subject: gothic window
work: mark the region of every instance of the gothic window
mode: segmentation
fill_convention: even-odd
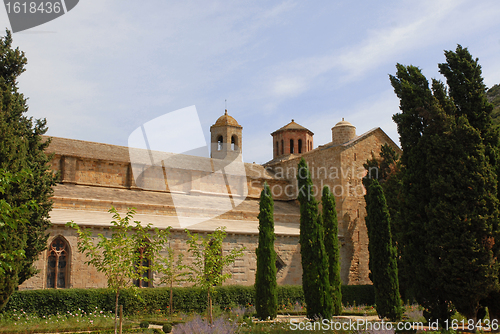
[[[298,141],[298,153],[301,154],[302,152],[302,141],[300,138]]]
[[[292,139],[290,139],[290,154],[293,154],[294,152],[294,140]]]
[[[284,142],[285,141],[281,140],[281,154],[284,154]]]
[[[151,263],[150,259],[147,258],[146,253],[146,247],[142,247],[138,249],[138,259],[135,265],[135,266],[137,270],[140,265],[141,269],[141,278],[138,279],[133,282],[136,287],[151,287],[152,285],[150,281],[151,277],[151,271],[150,269]]]
[[[237,140],[237,136],[233,135],[231,138],[231,148],[233,151],[237,150],[238,143]]]
[[[65,288],[69,287],[69,247],[67,242],[63,237],[59,236],[52,241],[49,247],[48,252],[47,275],[47,288]]]
[[[223,146],[223,137],[221,136],[219,136],[217,140],[217,150],[220,151],[222,150]]]

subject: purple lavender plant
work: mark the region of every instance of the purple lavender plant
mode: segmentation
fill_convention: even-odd
[[[194,333],[205,334],[231,334],[236,333],[238,327],[237,323],[226,320],[222,318],[218,318],[214,319],[213,323],[211,324],[204,320],[200,316],[196,316],[193,320],[185,323],[176,325],[173,329],[172,333],[177,334],[190,334]]]

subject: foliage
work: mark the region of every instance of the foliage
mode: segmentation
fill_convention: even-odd
[[[109,211],[114,216],[111,225],[112,236],[108,238],[102,234],[98,234],[98,242],[94,245],[91,229],[81,229],[77,224],[71,222],[66,225],[76,229],[78,236],[78,250],[89,258],[85,263],[92,265],[100,272],[104,273],[107,279],[108,286],[116,293],[115,300],[115,333],[117,326],[117,320],[120,290],[133,286],[134,280],[144,280],[149,281],[149,277],[144,277],[144,273],[149,270],[154,271],[158,269],[157,261],[158,255],[166,243],[169,233],[169,229],[164,230],[152,229],[150,224],[143,227],[139,221],[134,221],[135,227],[131,223],[135,210],[130,208],[123,218],[113,206]],[[144,265],[144,259],[148,260],[148,264]],[[142,256],[138,251],[142,249]]]
[[[48,165],[49,157],[43,152],[50,142],[41,137],[47,130],[45,120],[34,120],[24,115],[28,108],[25,97],[18,90],[18,77],[24,72],[27,61],[24,53],[17,48],[12,48],[12,34],[7,29],[6,36],[0,39],[0,169],[17,176],[24,170],[30,170],[31,177],[20,177],[0,195],[2,202],[3,209],[24,207],[22,211],[17,211],[18,218],[25,221],[8,234],[8,240],[0,247],[7,247],[9,252],[16,251],[13,256],[17,259],[15,268],[0,275],[0,309],[12,289],[37,273],[33,263],[37,258],[40,252],[46,249],[46,243],[48,236],[44,234],[50,224],[48,219],[51,206],[52,186],[56,183]],[[28,203],[37,203],[36,207]],[[25,255],[20,257],[21,252]],[[6,254],[5,250],[0,252]]]
[[[487,91],[486,94],[488,100],[493,106],[494,107],[492,113],[492,119],[494,126],[498,128],[500,125],[500,85],[496,84]]]
[[[92,312],[96,307],[106,312],[115,310],[115,292],[109,288],[93,289],[70,289],[52,289],[15,291],[12,295],[3,312],[7,313],[22,309],[29,313],[40,317],[52,315],[58,313],[63,314],[79,309],[83,312]],[[147,313],[152,314],[156,312],[168,313],[170,288],[155,288],[151,289],[122,290],[119,297],[119,304],[123,306],[125,315]],[[255,290],[253,286],[226,285],[212,288],[216,291],[213,295],[214,301],[222,310],[239,305],[250,307],[255,305]],[[198,287],[175,287],[173,291],[174,300],[177,310],[185,312],[202,312],[206,310],[207,300],[206,291]],[[375,305],[373,285],[342,285],[342,305]],[[278,295],[278,305],[282,307],[289,304],[304,303],[304,294],[300,285],[286,285],[277,287]]]
[[[17,206],[9,204],[5,199],[0,198],[0,311],[5,306],[10,296],[17,287],[19,280],[19,274],[22,269],[22,261],[25,256],[25,250],[27,238],[26,233],[27,226],[29,222],[27,218],[31,210],[36,209],[37,205],[34,201],[25,202]],[[22,171],[14,175],[1,169],[0,170],[0,194],[8,193],[15,186],[23,183],[24,179],[32,177],[29,171]]]
[[[226,236],[225,227],[219,227],[214,232],[203,237],[198,234],[191,234],[188,229],[186,232],[190,238],[186,241],[189,246],[188,252],[194,257],[194,261],[190,264],[185,266],[190,270],[189,280],[207,291],[207,299],[209,314],[209,321],[212,322],[212,288],[221,284],[226,280],[231,277],[231,273],[224,272],[224,268],[232,264],[237,258],[242,256],[244,248],[238,249],[231,249],[227,255],[223,254],[222,244]]]
[[[277,314],[277,285],[276,276],[277,272],[276,265],[276,253],[274,249],[274,242],[276,238],[274,231],[274,204],[269,186],[266,182],[261,193],[259,206],[260,210],[258,217],[259,221],[259,243],[256,250],[257,260],[257,266],[255,283],[256,299],[256,305],[257,317],[262,320],[276,318]]]
[[[400,320],[402,315],[401,301],[399,293],[398,275],[396,257],[396,249],[392,242],[390,223],[390,218],[382,188],[377,180],[371,180],[370,185],[365,196],[367,212],[367,215],[365,219],[369,238],[369,262],[371,273],[371,279],[374,285],[375,291],[375,299],[377,312],[380,318],[386,317],[392,321]]]
[[[340,268],[340,252],[338,238],[338,223],[335,199],[328,186],[325,186],[323,190],[322,196],[323,224],[325,233],[324,234],[324,241],[329,267],[329,280],[331,291],[333,310],[333,315],[340,315],[342,312],[342,298]]]
[[[149,328],[149,324],[150,325],[148,321],[141,321],[139,325],[140,328]]]
[[[165,323],[162,327],[163,332],[166,333],[171,333],[172,329],[172,325],[168,323],[166,325]]]
[[[183,260],[183,254],[179,253],[176,260],[174,256],[174,251],[169,244],[165,251],[167,252],[166,256],[160,256],[158,260],[158,266],[157,271],[164,275],[160,278],[159,285],[165,283],[170,286],[170,292],[169,307],[170,315],[173,311],[173,286],[186,280],[189,273],[184,270],[186,267],[182,264]]]
[[[313,319],[318,316],[329,320],[332,314],[332,303],[328,272],[328,260],[324,245],[324,232],[320,216],[318,214],[318,204],[313,195],[311,176],[305,160],[302,157],[298,166],[298,172],[297,176],[298,184],[298,200],[300,204],[300,233],[301,259],[303,272],[302,279],[302,284],[306,301],[308,318]]]
[[[498,238],[498,133],[491,127],[491,116],[492,106],[487,101],[478,59],[473,59],[468,50],[458,45],[456,51],[445,51],[446,63],[439,64],[440,72],[446,77],[448,88],[441,82],[433,79],[432,90],[419,68],[397,64],[397,76],[391,76],[391,82],[400,100],[401,112],[393,116],[398,126],[403,153],[401,160],[402,183],[401,220],[402,234],[397,240],[405,267],[404,273],[418,302],[426,308],[425,315],[433,319],[448,319],[453,305],[470,319],[475,319],[481,299],[498,290],[498,264],[499,246],[492,241]]]

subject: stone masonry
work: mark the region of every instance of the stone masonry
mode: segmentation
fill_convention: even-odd
[[[273,133],[273,159],[264,165],[244,163],[245,175],[225,173],[226,183],[217,181],[213,174],[199,167],[207,163],[217,169],[218,163],[217,156],[210,158],[175,155],[177,165],[164,166],[132,165],[127,147],[53,137],[47,153],[54,153],[51,163],[52,170],[59,175],[59,183],[55,188],[49,243],[58,238],[66,243],[68,251],[67,265],[64,271],[66,287],[85,288],[106,286],[105,276],[83,262],[87,261],[77,249],[77,234],[64,224],[71,220],[90,229],[95,237],[99,234],[109,235],[111,215],[107,212],[112,205],[123,214],[130,207],[136,208],[134,219],[161,228],[171,226],[173,249],[186,254],[186,235],[180,217],[190,220],[189,231],[199,233],[210,233],[220,226],[226,226],[227,234],[223,249],[245,247],[244,255],[229,270],[233,275],[227,284],[254,285],[256,265],[255,251],[258,240],[258,201],[264,182],[269,183],[275,202],[275,231],[277,236],[275,246],[281,267],[277,277],[279,284],[301,284],[302,270],[300,262],[299,227],[299,207],[297,202],[296,171],[299,159],[304,156],[310,168],[319,201],[322,186],[328,185],[335,195],[339,221],[339,239],[341,243],[341,275],[344,284],[371,284],[368,277],[368,239],[364,219],[365,215],[364,190],[361,180],[364,175],[363,163],[374,154],[378,155],[381,145],[386,143],[400,150],[379,127],[357,137],[354,126],[342,120],[332,130],[332,142],[316,148],[312,148],[313,132],[293,122]],[[235,159],[241,156],[242,138],[240,125],[226,112],[212,127],[212,152],[222,134],[226,146],[222,148]],[[40,273],[20,286],[21,289],[39,289],[48,287],[48,250],[41,253],[36,265]],[[276,132],[281,138],[294,139],[295,146],[301,138],[303,148],[300,154],[297,146],[291,154],[290,147],[285,145],[284,154],[276,154]],[[241,198],[238,205],[222,210],[219,205],[229,192],[233,199]],[[159,278],[152,272],[153,286],[159,286]],[[140,178],[134,178],[133,168],[142,170]],[[159,188],[147,188],[151,185],[164,185]],[[236,187],[229,188],[227,179]],[[177,166],[192,166],[189,170]],[[161,177],[168,173],[168,179]]]

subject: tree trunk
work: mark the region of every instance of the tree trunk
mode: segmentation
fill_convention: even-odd
[[[170,285],[170,308],[169,312],[171,316],[172,315],[173,301],[173,294],[172,290],[173,284],[173,280],[171,280]]]
[[[209,323],[212,324],[213,322],[212,305],[212,301],[210,291],[210,287],[208,290],[208,296],[207,294],[208,302]]]
[[[120,319],[119,330],[119,334],[122,334],[122,330],[123,316],[123,305],[120,305]]]
[[[117,324],[118,306],[119,290],[118,288],[116,292],[115,305],[115,314],[114,329],[114,333],[117,334]]]

